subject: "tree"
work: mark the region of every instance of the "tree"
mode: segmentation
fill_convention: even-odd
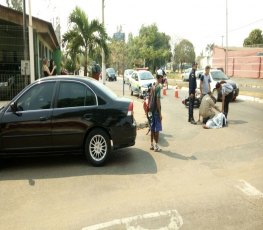
[[[150,67],[148,69],[154,70],[158,67],[163,66],[166,62],[170,61],[171,55],[172,57],[169,41],[170,41],[170,37],[164,33],[159,32],[156,24],[153,24],[149,26],[142,26],[139,32],[139,36],[135,37],[129,36],[128,43],[128,52],[131,56],[130,60],[132,60],[134,65],[139,67],[144,66]]]
[[[259,29],[255,29],[251,31],[248,37],[244,40],[243,44],[244,48],[246,46],[254,46],[263,44],[263,35],[261,30]]]
[[[6,0],[7,5],[8,7],[21,12],[23,11],[23,1],[21,0]]]
[[[195,60],[195,53],[193,44],[189,41],[185,39],[182,40],[178,43],[180,44],[175,45],[174,54],[174,60],[175,64],[180,65],[181,71],[182,71],[184,62],[185,63],[193,63]]]
[[[212,44],[207,44],[206,49],[206,53],[207,51],[208,56],[210,56],[212,51],[213,51],[214,47],[214,43]]]
[[[83,61],[84,57],[80,49],[75,49],[70,42],[67,44],[67,48],[66,51],[65,51],[62,59],[64,67],[69,71],[73,73],[74,73],[80,69],[81,63],[83,63],[83,67],[85,62]]]
[[[123,73],[125,68],[125,65],[127,61],[127,46],[125,42],[124,41],[112,40],[110,44],[109,45],[110,53],[111,53],[110,57],[108,61],[109,66],[111,66],[115,68],[118,72],[119,73]]]
[[[89,55],[93,56],[98,47],[103,49],[107,59],[109,53],[107,43],[107,34],[105,29],[103,25],[98,20],[94,20],[90,21],[84,11],[83,11],[77,6],[70,15],[69,18],[70,29],[63,35],[63,44],[67,44],[67,49],[69,49],[73,52],[77,52],[83,54],[84,58],[84,76],[87,76],[88,68],[88,61]]]

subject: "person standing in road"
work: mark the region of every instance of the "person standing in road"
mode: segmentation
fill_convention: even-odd
[[[209,92],[211,92],[211,89],[210,85],[211,81],[210,74],[210,66],[206,66],[205,69],[205,73],[201,75],[200,82],[200,89],[201,97],[205,96]]]
[[[231,84],[224,81],[221,81],[216,83],[216,87],[217,91],[222,93],[222,111],[224,114],[227,119],[229,108],[229,104],[231,100],[232,102],[233,96],[233,88]]]
[[[190,122],[192,124],[196,124],[196,123],[194,119],[193,111],[194,107],[195,95],[197,85],[196,81],[196,77],[195,73],[197,68],[197,63],[193,63],[192,66],[192,70],[189,75],[189,101],[188,122]]]
[[[161,100],[160,102],[161,96],[162,81],[163,75],[163,71],[159,68],[156,73],[157,83],[152,87],[150,96],[149,101],[151,109],[152,114],[151,125],[150,123],[151,133],[151,145],[150,150],[153,150],[160,153],[161,149],[158,144],[159,142],[159,132],[162,131],[162,123],[161,104]],[[155,141],[155,146],[153,142],[153,141]]]
[[[210,74],[210,66],[206,66],[205,69],[205,73],[201,75],[200,80],[200,90],[201,96],[200,100],[202,101],[203,97],[209,93],[207,92],[211,92],[211,88],[210,85],[211,81]],[[199,112],[199,117],[198,122],[200,122],[200,114]]]

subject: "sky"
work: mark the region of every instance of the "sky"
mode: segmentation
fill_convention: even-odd
[[[108,33],[111,37],[120,25],[127,38],[129,33],[137,36],[142,25],[148,26],[154,23],[158,26],[159,32],[163,32],[171,37],[172,44],[177,43],[182,39],[187,39],[194,45],[197,56],[207,45],[213,43],[220,46],[226,46],[226,25],[228,25],[228,47],[238,47],[243,45],[243,41],[253,29],[261,29],[263,32],[263,16],[262,12],[263,4],[263,0],[180,0],[105,0],[104,16],[105,26]],[[52,22],[56,16],[60,18],[61,29],[62,35],[67,29],[68,17],[75,7],[78,6],[85,11],[90,20],[97,19],[102,21],[102,0],[31,0],[31,9],[32,15],[47,21]],[[0,4],[6,5],[6,0],[0,0]],[[25,1],[28,7],[28,0]],[[225,22],[228,17],[228,23]]]

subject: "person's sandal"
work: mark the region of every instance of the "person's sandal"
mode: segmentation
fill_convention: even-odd
[[[155,147],[155,152],[159,152],[163,150],[157,145]]]
[[[154,150],[154,146],[155,145],[151,144],[150,150]]]

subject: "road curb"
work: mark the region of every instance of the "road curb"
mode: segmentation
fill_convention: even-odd
[[[257,97],[242,95],[238,95],[238,96],[237,98],[244,101],[249,101],[254,102],[263,103],[263,99],[261,99]],[[190,90],[186,87],[182,87],[181,90],[183,91],[187,91]]]

